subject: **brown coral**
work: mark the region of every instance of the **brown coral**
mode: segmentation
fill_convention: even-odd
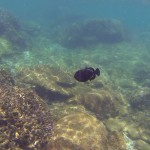
[[[41,149],[46,146],[47,142],[47,140],[51,137],[52,123],[52,118],[50,114],[47,106],[33,91],[13,86],[12,79],[12,78],[3,71],[2,72],[1,70],[0,75],[2,78],[0,81],[2,83],[0,86],[0,136],[1,134],[0,141],[0,145],[1,149],[11,149],[15,150],[28,149]]]

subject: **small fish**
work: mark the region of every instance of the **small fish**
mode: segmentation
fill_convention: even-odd
[[[99,76],[100,74],[100,70],[98,68],[94,70],[92,67],[87,67],[84,69],[79,70],[75,73],[74,77],[77,81],[82,82],[86,82],[86,81],[95,79],[96,75]]]

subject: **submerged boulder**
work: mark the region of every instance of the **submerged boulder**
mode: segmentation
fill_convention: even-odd
[[[92,150],[96,149],[101,150],[108,149],[107,140],[107,133],[103,124],[94,117],[90,115],[83,113],[78,113],[74,114],[71,114],[66,116],[59,120],[54,128],[54,134],[53,138],[50,142],[48,148],[48,150],[54,149],[57,150],[61,150],[59,149],[66,150],[74,150],[78,149],[83,150]]]
[[[18,31],[20,29],[20,25],[18,19],[8,11],[5,9],[0,9],[0,36],[3,35],[8,32],[12,30],[14,31]]]
[[[104,43],[109,44],[121,42],[126,40],[127,38],[127,34],[125,29],[121,23],[121,22],[117,20],[113,20],[109,19],[110,20],[90,19],[92,20],[88,20],[81,22],[80,22],[73,24],[69,27],[66,30],[63,37],[62,38],[61,42],[65,47],[72,48],[86,47],[96,45],[100,43]]]
[[[14,49],[21,48],[25,48],[26,46],[26,41],[21,31],[21,26],[19,21],[13,14],[8,11],[4,9],[0,9],[0,37],[4,37],[10,42],[11,42],[14,47]]]
[[[124,139],[123,134],[122,134],[118,132],[114,132],[108,133],[105,128],[105,127],[102,122],[97,119],[93,116],[87,113],[79,112],[77,113],[71,114],[64,117],[59,120],[54,128],[53,137],[50,141],[47,147],[47,150],[55,149],[56,150],[106,150],[126,150],[126,144]]]
[[[139,89],[132,94],[130,98],[130,104],[133,110],[150,110],[149,105],[150,107],[150,88],[144,87],[146,88]]]
[[[118,115],[119,111],[117,107],[116,103],[119,98],[111,93],[104,90],[99,91],[98,93],[94,92],[88,93],[83,96],[82,103],[88,110],[90,110],[95,113],[97,117],[101,119],[105,119],[110,117],[114,117]]]

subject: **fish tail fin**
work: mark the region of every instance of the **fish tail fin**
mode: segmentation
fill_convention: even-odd
[[[100,75],[100,71],[98,67],[95,71],[95,73],[98,77]]]

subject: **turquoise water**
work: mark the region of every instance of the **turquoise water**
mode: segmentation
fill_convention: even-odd
[[[150,0],[62,0],[33,0],[27,1],[13,0],[0,0],[0,95],[0,147],[4,150],[8,149],[17,150],[27,149],[48,150],[54,149],[59,150],[117,150],[118,146],[122,150],[146,150],[150,149],[150,65]],[[92,80],[84,83],[78,82],[74,77],[75,72],[86,67],[99,68],[101,73]]]
[[[60,0],[54,1],[44,0],[44,2],[37,0],[36,2],[34,1],[35,0],[22,2],[18,0],[13,1],[9,0],[5,1],[1,0],[1,8],[5,8],[8,9],[14,13],[18,17],[23,20],[27,19],[28,20],[49,22],[53,21],[51,19],[55,20],[58,17],[62,17],[63,15],[74,14],[83,15],[87,17],[87,18],[91,17],[110,18],[114,18],[118,19],[122,21],[128,25],[133,25],[133,27],[140,27],[140,26],[144,28],[148,26],[149,22],[150,19],[148,14],[150,13],[149,6],[150,5],[148,0],[120,0],[122,1],[116,0],[93,0],[95,1],[87,0],[76,1],[66,0]]]

